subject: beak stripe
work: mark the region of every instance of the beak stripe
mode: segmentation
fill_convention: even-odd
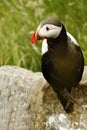
[[[32,36],[31,41],[33,45],[36,41],[37,42],[36,36],[36,32],[34,32],[34,34]]]

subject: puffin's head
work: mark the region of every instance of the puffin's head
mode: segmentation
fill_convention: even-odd
[[[49,18],[41,22],[37,29],[32,36],[32,40],[31,38],[32,43],[34,43],[38,41],[38,40],[45,39],[54,39],[58,37],[62,29],[62,23],[58,22],[56,19],[52,18]]]

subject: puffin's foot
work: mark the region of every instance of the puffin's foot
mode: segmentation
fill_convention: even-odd
[[[68,106],[68,102],[75,103],[79,105],[79,102],[76,100],[75,99],[72,94],[71,94],[65,89],[61,92],[61,96],[62,94],[63,96],[66,100],[68,100],[67,104]]]
[[[65,108],[64,108],[67,113],[72,113],[74,110],[74,103],[72,103],[68,101],[67,102]]]
[[[58,93],[58,97],[62,104],[64,108],[64,110],[68,113],[70,113],[74,111],[74,106],[75,102],[77,104],[79,104],[75,99],[73,96],[74,95],[71,95],[66,89],[60,93]]]

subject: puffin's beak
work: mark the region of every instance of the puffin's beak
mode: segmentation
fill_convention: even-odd
[[[44,39],[44,36],[40,36],[38,32],[39,31],[35,31],[33,35],[32,36],[31,41],[33,45],[35,43],[42,39]]]

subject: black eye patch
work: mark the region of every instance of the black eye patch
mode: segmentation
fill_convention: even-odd
[[[49,29],[50,28],[46,27],[46,30],[49,31]]]

